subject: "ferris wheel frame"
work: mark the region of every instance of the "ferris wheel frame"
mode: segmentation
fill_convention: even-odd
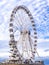
[[[34,55],[35,58],[35,56],[37,43],[37,37],[36,26],[34,20],[34,19],[31,13],[26,6],[22,5],[20,6],[15,7],[13,11],[12,12],[10,20],[9,27],[10,37],[10,41],[9,42],[10,48],[13,48],[13,49],[9,50],[12,51],[13,54],[14,49],[15,48],[17,48],[15,45],[14,33],[12,32],[14,32],[13,29],[13,23],[15,15],[18,10],[23,9],[29,17],[30,19],[31,24],[32,23],[33,32],[35,33],[33,33],[34,35],[33,39],[34,37],[34,53],[33,51]],[[16,56],[13,56],[13,60],[14,58]],[[30,34],[30,33],[29,32],[29,34]],[[17,43],[17,42],[16,41],[16,43]],[[19,52],[19,54],[20,54],[20,53]],[[19,55],[18,54],[18,56],[19,56]]]

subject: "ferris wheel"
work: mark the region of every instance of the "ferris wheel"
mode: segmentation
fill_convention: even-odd
[[[28,8],[22,5],[20,6],[15,7],[13,11],[12,12],[9,25],[10,39],[9,43],[10,47],[10,53],[11,53],[10,57],[10,61],[13,62],[19,63],[20,60],[20,63],[26,63],[32,61],[30,62],[34,62],[35,55],[36,51],[37,43],[37,37],[36,26],[32,15],[28,9]]]

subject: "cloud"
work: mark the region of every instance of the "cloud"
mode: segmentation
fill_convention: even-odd
[[[37,43],[37,48],[39,49],[43,49],[44,52],[46,52],[44,50],[49,49],[49,39],[41,39],[43,40],[40,39]],[[37,49],[37,51],[38,51],[38,50]]]
[[[45,57],[49,56],[49,51],[47,52],[45,52],[43,48],[39,48],[41,49],[37,49],[38,53],[40,57]]]
[[[0,0],[0,5],[2,5],[6,3],[8,1],[6,0],[2,0],[1,2]]]
[[[49,38],[47,39],[42,38],[38,38],[37,41],[39,43],[41,43],[46,42],[44,43],[48,42],[49,44]]]
[[[47,4],[49,5],[49,0],[47,0]]]
[[[0,58],[5,58],[9,57],[10,53],[8,52],[0,52]]]
[[[47,49],[43,51],[48,52],[49,52],[49,49]]]

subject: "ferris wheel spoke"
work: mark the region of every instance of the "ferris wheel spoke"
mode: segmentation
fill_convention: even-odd
[[[22,21],[22,17],[20,16],[22,16],[22,12],[20,10],[17,15],[18,22],[21,27],[22,27],[23,23]],[[20,15],[20,13],[21,13],[21,14]]]

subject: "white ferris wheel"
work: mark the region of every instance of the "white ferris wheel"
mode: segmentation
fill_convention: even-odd
[[[10,37],[9,46],[10,44],[10,50],[11,56],[10,57],[10,61],[13,62],[20,63],[18,62],[22,63],[26,63],[30,62],[28,63],[34,62],[35,55],[36,51],[37,43],[37,37],[36,26],[32,15],[28,9],[27,7],[26,9],[26,7],[22,5],[23,6],[18,6],[13,9],[15,10],[13,10],[11,15],[9,27]]]

